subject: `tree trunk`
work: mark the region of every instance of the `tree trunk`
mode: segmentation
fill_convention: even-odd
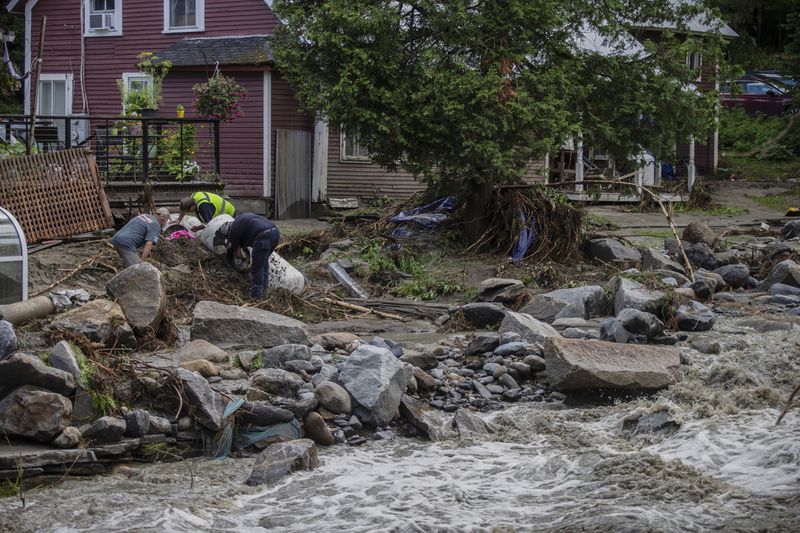
[[[492,192],[492,187],[490,183],[474,183],[469,188],[469,192],[465,202],[464,214],[463,231],[468,243],[472,244],[476,242],[481,238],[488,228],[489,223],[487,211]]]

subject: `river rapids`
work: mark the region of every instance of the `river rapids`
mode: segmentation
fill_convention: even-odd
[[[320,450],[321,467],[313,471],[294,473],[272,488],[244,486],[253,459],[197,460],[139,466],[137,473],[65,480],[56,486],[28,491],[24,508],[18,498],[0,499],[0,531],[153,531],[338,531],[370,532],[485,531],[795,531],[800,529],[800,408],[790,412],[779,425],[774,424],[789,393],[800,380],[798,348],[800,326],[762,333],[739,324],[740,318],[720,318],[714,331],[707,334],[722,345],[721,354],[704,354],[684,347],[683,381],[655,395],[597,405],[583,402],[521,404],[482,417],[496,429],[493,434],[467,439],[374,441],[360,447],[337,446]],[[630,437],[622,423],[633,414],[646,414],[664,410],[681,426],[674,434]],[[760,319],[784,320],[763,314]],[[442,425],[453,415],[442,416]],[[194,472],[193,487],[188,467]]]

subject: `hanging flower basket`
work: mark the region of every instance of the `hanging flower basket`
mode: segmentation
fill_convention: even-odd
[[[248,92],[231,77],[216,72],[207,82],[193,85],[193,90],[195,94],[194,106],[200,116],[205,118],[218,119],[223,122],[229,122],[244,115],[240,104]]]

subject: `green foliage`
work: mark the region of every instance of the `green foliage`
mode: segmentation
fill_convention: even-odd
[[[750,211],[746,208],[735,206],[714,204],[708,207],[702,209],[696,208],[691,208],[681,201],[673,205],[673,209],[675,213],[701,213],[710,216],[739,216],[749,212]],[[670,232],[670,237],[672,236]]]
[[[96,369],[78,346],[71,344],[76,356],[77,361],[80,372],[80,383],[86,390],[90,389],[92,376],[96,371]]]
[[[760,149],[763,144],[774,138],[785,128],[788,117],[771,117],[760,114],[753,116],[748,116],[742,108],[736,108],[723,108],[720,113],[720,148],[724,151],[731,151],[741,153],[750,152]]]
[[[104,415],[109,415],[114,413],[117,409],[117,402],[112,395],[96,391],[91,391],[92,399],[92,405],[94,412],[103,414]]]
[[[183,124],[182,129],[179,125],[174,129],[166,132],[159,142],[159,154],[164,170],[178,181],[192,181],[199,173],[199,165],[194,159],[197,151],[196,130],[192,124]]]
[[[138,61],[136,65],[139,71],[149,75],[152,79],[151,84],[143,90],[147,95],[150,104],[149,108],[158,109],[161,99],[162,85],[164,80],[172,66],[171,60],[162,60],[151,52],[140,52],[137,56]]]
[[[796,189],[784,194],[778,194],[759,197],[754,197],[753,200],[760,205],[767,208],[775,211],[784,212],[790,207],[800,207],[800,189]]]
[[[258,369],[264,367],[264,353],[263,349],[258,350],[258,351],[253,359],[252,365],[252,369]]]
[[[518,0],[503,2],[386,2],[277,0],[273,8],[286,23],[278,28],[271,44],[274,56],[306,109],[355,134],[374,161],[391,169],[401,167],[425,179],[428,184],[455,194],[469,193],[478,197],[486,184],[520,181],[530,160],[538,158],[581,131],[587,144],[601,146],[619,160],[645,146],[660,156],[672,152],[674,143],[693,135],[700,137],[711,128],[716,94],[699,94],[684,89],[697,75],[686,66],[686,52],[702,51],[705,64],[715,64],[721,57],[722,39],[666,34],[659,43],[645,41],[643,52],[632,58],[623,53],[632,26],[655,27],[671,21],[678,27],[698,11],[694,3],[663,0],[611,2],[545,0],[537,2]],[[617,53],[606,56],[579,48],[575,40],[585,25],[594,27]]]
[[[26,146],[23,142],[18,142],[14,144],[0,142],[0,159],[3,159],[11,157],[17,157],[26,155]]]

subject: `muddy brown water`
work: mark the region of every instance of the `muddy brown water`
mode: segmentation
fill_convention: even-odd
[[[65,481],[57,486],[29,491],[24,510],[17,499],[0,499],[0,531],[411,531],[795,531],[800,513],[800,412],[792,410],[780,425],[775,425],[781,404],[800,377],[796,330],[760,334],[738,325],[742,318],[722,318],[710,336],[722,343],[722,354],[706,355],[684,347],[684,375],[681,382],[655,395],[613,405],[566,407],[560,404],[524,403],[484,417],[495,425],[498,433],[466,440],[452,439],[435,442],[401,438],[354,447],[338,446],[320,450],[322,465],[316,471],[293,474],[274,487],[245,487],[253,459],[192,460],[195,479],[192,489],[186,465],[178,463],[141,466],[135,476],[114,475]],[[682,425],[676,433],[662,439],[627,439],[621,422],[632,413],[648,413],[664,409]]]

